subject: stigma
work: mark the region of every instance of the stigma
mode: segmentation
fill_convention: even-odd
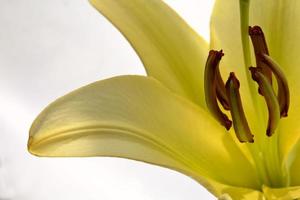
[[[205,101],[208,109],[217,121],[228,130],[233,126],[237,139],[242,143],[254,143],[254,135],[252,134],[243,108],[242,101],[239,90],[240,86],[240,82],[233,72],[231,72],[225,85],[221,75],[219,65],[224,54],[222,50],[218,51],[210,50],[205,67],[204,80]],[[268,122],[266,131],[266,135],[270,137],[276,132],[281,117],[287,117],[290,103],[290,95],[287,80],[279,64],[270,56],[266,40],[262,29],[258,26],[249,27],[249,35],[251,39],[254,51],[256,63],[256,67],[249,66],[249,68],[252,78],[258,85],[258,94],[264,97],[268,111]],[[273,77],[276,82],[277,92],[274,88]]]

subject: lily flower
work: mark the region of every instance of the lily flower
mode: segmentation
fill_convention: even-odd
[[[280,199],[291,200],[300,198],[300,127],[298,114],[300,103],[298,91],[300,87],[298,79],[300,59],[298,51],[300,43],[300,2],[296,0],[239,0],[216,0],[211,20],[211,40],[209,45],[199,36],[170,8],[161,0],[90,0],[93,6],[117,27],[136,51],[144,65],[148,76],[121,76],[99,81],[76,90],[60,98],[44,109],[34,122],[30,130],[28,149],[34,155],[52,157],[85,156],[107,156],[127,158],[173,169],[191,177],[205,187],[218,198],[227,200]]]

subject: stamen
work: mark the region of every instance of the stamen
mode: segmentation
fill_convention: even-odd
[[[278,63],[277,63],[269,56],[265,54],[262,55],[262,56],[264,60],[263,60],[273,72],[276,78],[278,87],[278,92],[277,96],[279,103],[280,109],[280,113],[281,117],[287,117],[290,101],[290,97],[287,79],[286,78]]]
[[[262,30],[259,26],[255,26],[253,27],[249,26],[249,35],[250,35],[254,50],[256,59],[256,66],[262,68],[262,72],[265,77],[267,77],[268,81],[272,84],[272,74],[270,69],[266,65],[263,61],[261,56],[260,55],[264,54],[269,55],[269,53],[267,45],[264,34]]]
[[[277,99],[276,95],[271,85],[266,76],[262,73],[262,69],[257,67],[256,68],[252,67],[250,67],[250,72],[251,70],[253,80],[257,82],[259,86],[259,89],[262,95],[264,96],[268,109],[269,116],[268,123],[267,131],[266,132],[267,136],[271,136],[275,131],[279,123],[280,117],[280,110],[279,103]]]
[[[205,68],[204,82],[205,96],[206,103],[208,108],[212,114],[216,119],[218,121],[228,130],[231,128],[232,123],[227,116],[220,109],[218,105],[217,98],[217,80],[216,76],[219,63],[223,55],[224,55],[222,51],[217,51],[211,50],[208,57]]]
[[[225,85],[221,76],[220,72],[219,67],[217,67],[216,80],[217,86],[216,90],[217,94],[217,97],[220,103],[223,107],[225,110],[229,110],[230,109],[228,97],[227,97]]]
[[[233,122],[233,124],[236,135],[240,142],[246,142],[253,143],[254,141],[254,137],[252,134],[247,121],[245,115],[243,108],[239,91],[240,84],[238,80],[235,76],[233,72],[231,72],[229,77],[226,83],[226,89],[230,104],[230,110]]]

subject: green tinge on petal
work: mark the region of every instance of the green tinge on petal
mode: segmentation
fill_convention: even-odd
[[[34,122],[30,131],[29,150],[32,154],[43,156],[109,156],[122,157],[146,162],[175,169],[195,178],[199,182],[210,188],[214,187],[207,179],[211,179],[226,184],[254,188],[258,187],[256,172],[236,144],[208,113],[194,104],[179,96],[175,95],[154,79],[140,76],[122,76],[94,83],[79,89],[57,100],[45,109]]]
[[[208,51],[208,44],[196,33],[169,7],[161,0],[119,0],[115,1],[109,0],[90,0],[93,6],[113,23],[127,39],[136,51],[144,65],[148,75],[153,77],[161,82],[173,91],[191,100],[199,105],[204,106],[203,89],[203,83],[204,69],[206,58]]]

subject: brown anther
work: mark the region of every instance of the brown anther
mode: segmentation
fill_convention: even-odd
[[[255,54],[256,60],[256,66],[262,68],[262,73],[267,77],[269,82],[272,84],[272,75],[271,71],[266,65],[263,61],[261,56],[260,55],[264,54],[269,55],[269,53],[267,45],[264,34],[262,30],[259,26],[252,26],[254,27],[249,26],[249,35],[251,38]]]
[[[287,117],[288,113],[289,106],[290,102],[290,97],[288,83],[286,77],[280,67],[278,63],[277,63],[269,56],[265,54],[262,55],[263,60],[271,70],[274,74],[276,78],[278,87],[277,97],[279,102],[280,107],[280,111],[281,117]]]
[[[231,128],[232,124],[231,120],[227,117],[227,115],[223,113],[219,107],[217,100],[217,86],[218,88],[217,80],[216,76],[217,74],[219,63],[221,59],[224,54],[223,54],[222,50],[220,51],[211,50],[208,57],[205,68],[204,81],[205,98],[207,106],[210,111],[217,121],[218,121],[228,130]]]
[[[221,76],[220,72],[219,67],[217,67],[216,80],[217,86],[216,90],[217,88],[217,98],[222,106],[225,110],[229,110],[230,108],[228,97],[227,97],[225,85]]]
[[[239,91],[240,85],[239,81],[238,80],[233,72],[231,72],[229,77],[226,83],[226,89],[228,97],[230,104],[230,110],[232,118],[234,130],[236,135],[240,142],[244,143],[245,142],[253,143],[254,141],[254,137],[252,134],[245,116]]]
[[[259,89],[262,95],[265,99],[268,108],[268,112],[269,116],[267,130],[266,132],[267,136],[271,136],[275,131],[279,123],[280,117],[280,108],[278,100],[272,86],[269,82],[267,78],[263,73],[261,68],[250,67],[249,69],[251,72],[253,80],[257,82],[259,86]]]

